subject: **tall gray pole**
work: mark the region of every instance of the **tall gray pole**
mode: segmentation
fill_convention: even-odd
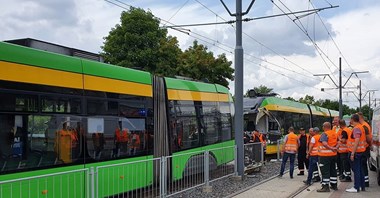
[[[367,93],[369,94],[369,108],[368,121],[371,122],[371,92]]]
[[[361,80],[359,80],[359,110],[361,113],[362,103],[362,91],[361,84]]]
[[[235,59],[235,117],[234,121],[235,129],[235,142],[237,146],[237,159],[238,161],[237,166],[238,176],[244,176],[244,156],[243,133],[243,58],[242,35],[242,0],[236,0],[236,36]]]
[[[341,56],[339,59],[339,116],[341,120],[343,117],[343,111],[342,96],[342,69]]]

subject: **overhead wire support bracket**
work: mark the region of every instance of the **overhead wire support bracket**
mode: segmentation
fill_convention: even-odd
[[[238,15],[236,13],[232,13],[224,2],[225,1],[221,0],[220,1],[229,14],[230,16],[234,16]],[[252,7],[255,1],[256,0],[251,0],[251,2],[246,11],[241,13],[242,16],[247,15],[245,14],[249,14],[248,13]]]
[[[306,14],[301,16],[296,19],[296,20],[309,15],[312,14],[314,14],[320,11],[328,9],[340,7],[338,6],[334,6],[330,7],[326,7],[313,9],[299,11],[283,13],[284,14],[280,14],[265,16],[250,18],[245,18],[241,20],[244,22],[249,22],[255,20],[259,20],[264,19],[277,17],[291,15],[303,13],[308,13]],[[175,25],[163,26],[160,28],[168,28],[185,27],[202,26],[215,25],[232,24],[236,22],[236,20],[229,20],[231,21],[216,22],[204,23],[184,24]],[[227,12],[232,16],[236,16],[236,14],[234,14],[229,11],[227,7],[226,8]],[[243,15],[248,11],[250,10],[248,8],[247,11],[243,13]],[[220,1],[223,2],[222,0]]]

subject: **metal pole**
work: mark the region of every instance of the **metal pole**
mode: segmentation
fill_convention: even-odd
[[[343,116],[343,111],[342,96],[342,68],[341,57],[339,57],[339,116],[342,120]]]
[[[370,123],[371,119],[371,92],[369,92],[369,109],[368,114],[369,112],[368,116],[368,120]]]
[[[235,129],[235,140],[237,147],[237,166],[238,176],[244,176],[244,159],[243,136],[243,58],[242,35],[242,0],[236,0],[236,36],[235,59],[235,117],[234,121]]]
[[[361,112],[362,104],[362,91],[361,84],[361,80],[359,80],[359,112]]]
[[[377,107],[376,106],[377,100],[376,102],[377,98],[375,98],[375,105],[373,106]]]
[[[206,150],[204,153],[204,178],[205,186],[207,187],[211,186],[209,184],[209,150]]]

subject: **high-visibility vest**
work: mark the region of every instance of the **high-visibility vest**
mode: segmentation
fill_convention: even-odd
[[[128,135],[127,130],[124,130],[120,131],[120,128],[117,128],[115,131],[116,141],[119,142],[128,142]]]
[[[338,153],[347,153],[349,151],[348,148],[347,139],[345,143],[340,142],[342,141],[342,132],[344,131],[348,134],[346,135],[351,135],[351,129],[350,129],[346,127],[344,128],[343,129],[339,131],[338,136],[338,140],[340,145],[338,149]]]
[[[364,126],[368,128],[369,135],[370,137],[371,142],[372,140],[372,135],[371,126],[366,122],[365,122],[362,124],[364,129]],[[369,145],[366,141],[366,144],[365,142],[367,148]]]
[[[297,135],[296,135],[292,132],[288,134],[287,138],[287,142],[285,142],[285,151],[290,152],[297,152],[299,144],[298,146],[298,139]]]
[[[339,133],[341,133],[342,129],[340,127],[334,126],[333,126],[332,130],[338,134]]]
[[[318,151],[320,144],[319,139],[320,141],[320,134],[316,134],[318,135],[314,135],[313,137],[315,140],[315,142],[313,146],[311,151],[310,152],[310,156],[318,156]]]
[[[133,134],[131,138],[131,139],[130,143],[129,148],[139,148],[140,146],[140,136],[137,134]]]
[[[366,149],[366,140],[365,131],[362,125],[361,124],[357,124],[352,131],[348,137],[348,150],[351,152],[353,152],[354,142],[355,144],[355,138],[353,137],[353,133],[354,129],[359,129],[361,132],[361,136],[359,140],[359,143],[357,147],[356,153],[361,153],[365,151]]]
[[[327,148],[321,143],[319,147],[318,154],[320,156],[325,157],[332,156],[336,156],[337,154],[337,152],[329,149]],[[334,130],[330,130],[325,132],[326,136],[327,134],[328,139],[327,144],[332,147],[335,147],[337,144],[337,135],[335,131]]]

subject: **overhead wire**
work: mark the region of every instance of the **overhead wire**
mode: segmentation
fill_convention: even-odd
[[[351,66],[347,60],[347,59],[342,52],[340,48],[333,37],[332,36],[326,25],[322,19],[322,18],[319,13],[316,13],[316,14],[321,22],[328,35],[338,51],[341,56],[347,65],[351,70],[353,73],[354,71],[354,70]],[[309,0],[309,5],[311,5],[314,9],[315,7],[315,5],[311,2],[313,1]],[[327,3],[332,6],[331,3],[330,3],[326,0],[326,4]],[[356,75],[354,76],[358,79],[361,79]],[[368,89],[365,85],[363,86],[367,89]],[[353,85],[354,85],[351,81],[350,83]],[[347,77],[345,74],[344,76],[347,78]]]
[[[325,64],[325,65],[329,70],[331,73],[332,74],[334,73],[329,65],[323,56],[324,56],[337,68],[338,68],[335,64],[328,56],[318,45],[311,37],[308,32],[304,30],[303,25],[302,26],[302,27],[298,24],[289,16],[287,15],[288,18],[303,32],[312,43],[318,53]],[[270,0],[281,12],[285,13],[285,11],[278,5],[273,1],[275,0]],[[337,81],[336,77],[333,75],[332,75],[335,80]],[[286,5],[285,7],[291,12],[291,11]],[[281,0],[277,0],[280,2],[283,4]],[[301,23],[303,22],[299,21],[300,24],[303,24]],[[295,16],[297,20],[297,16],[295,14]]]
[[[221,45],[231,49],[235,49],[232,47],[224,44],[207,37],[195,32],[186,29],[180,28],[171,28],[174,30],[178,31],[201,41],[212,45],[230,54],[234,54],[232,53],[234,52],[214,44],[216,42]],[[289,79],[297,82],[304,85],[315,89],[319,89],[313,86],[306,84],[305,82],[289,76],[285,74],[269,68],[265,66],[260,63],[259,64],[249,59],[246,58],[244,59],[255,64],[260,67],[262,67],[269,70],[274,72]],[[256,58],[262,61],[275,66],[279,66],[263,59],[254,56],[249,54],[245,53],[245,55]],[[128,10],[130,8],[127,8],[118,4],[108,1],[110,0],[105,0],[105,1],[110,3],[123,9],[124,9]],[[167,23],[175,25],[175,24],[171,22],[156,16],[156,18]],[[130,7],[134,7],[132,6],[124,3],[117,0],[113,0]],[[295,72],[286,68],[282,68],[288,71]],[[331,96],[335,96],[334,95],[324,92],[326,94]],[[214,43],[210,42],[210,41],[214,41]],[[194,34],[198,36],[191,35]],[[211,40],[209,41],[206,40]]]
[[[320,80],[320,78],[314,77],[312,72],[303,68],[303,67],[297,64],[285,57],[281,55],[277,52],[271,48],[267,46],[250,35],[243,31],[242,33],[247,37],[273,53],[280,57],[284,60],[299,68],[307,73],[311,74],[311,76],[306,76],[309,78],[323,82],[323,81]],[[230,22],[224,18],[214,11],[202,3],[198,0],[194,0],[197,2],[206,9],[221,19],[226,22]],[[233,24],[232,23],[231,26],[234,30],[235,28]],[[328,84],[332,85],[329,83],[328,83]],[[299,72],[298,74],[300,74]],[[304,75],[303,73],[302,75]]]
[[[190,0],[186,0],[179,8],[180,9],[176,9],[178,10],[166,21],[171,21],[171,19],[175,17],[178,13]],[[164,25],[166,25],[165,23]]]

